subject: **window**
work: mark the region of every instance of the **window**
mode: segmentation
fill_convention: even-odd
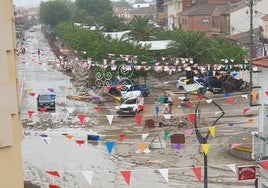
[[[203,18],[202,21],[203,25],[209,25],[209,19],[207,18]]]

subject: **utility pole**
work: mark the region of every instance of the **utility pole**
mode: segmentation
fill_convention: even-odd
[[[253,80],[252,76],[253,70],[252,66],[253,62],[253,39],[254,35],[253,30],[253,12],[254,0],[248,0],[249,11],[250,17],[250,57],[249,64],[250,80],[249,94],[250,100],[250,106],[253,106],[253,101],[251,93],[252,93],[253,85]]]

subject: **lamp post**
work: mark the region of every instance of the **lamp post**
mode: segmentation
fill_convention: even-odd
[[[206,90],[205,90],[200,97],[195,109],[195,115],[194,124],[196,136],[199,142],[199,144],[207,144],[208,139],[210,132],[209,130],[206,134],[206,135],[203,136],[200,132],[198,128],[198,124],[200,124],[201,116],[201,110],[199,106],[200,106],[202,99],[202,98],[207,99],[209,99],[208,98],[204,96],[206,92]],[[203,154],[204,160],[204,188],[208,188],[208,181],[207,172],[208,174],[207,165],[208,161],[207,160],[207,156],[204,152]],[[220,114],[214,121],[212,125],[213,126],[215,126],[218,121],[225,113],[221,107],[213,100],[212,99],[212,103],[219,109],[221,113]]]
[[[108,33],[107,37],[106,35],[107,41],[107,47],[108,53],[111,53],[110,44],[112,38],[110,33]]]

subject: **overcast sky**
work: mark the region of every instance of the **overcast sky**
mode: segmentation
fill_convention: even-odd
[[[25,7],[37,7],[39,6],[41,1],[45,2],[49,0],[13,0],[13,4],[17,7],[22,7],[20,6]]]

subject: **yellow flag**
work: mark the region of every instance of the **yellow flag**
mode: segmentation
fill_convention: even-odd
[[[251,118],[249,120],[248,118],[248,123],[251,124],[255,121],[253,120],[255,119]]]
[[[121,101],[121,97],[119,97],[115,96],[114,98],[118,101],[120,102]]]
[[[139,145],[139,149],[141,152],[142,153],[143,153],[147,145],[145,144],[147,143],[140,143]]]
[[[205,155],[207,155],[207,154],[209,150],[210,145],[208,144],[201,144],[202,149]]]
[[[212,137],[215,137],[215,126],[210,126],[209,129],[210,133]]]
[[[72,135],[67,134],[69,135],[65,135],[65,137],[71,140],[74,136]]]

